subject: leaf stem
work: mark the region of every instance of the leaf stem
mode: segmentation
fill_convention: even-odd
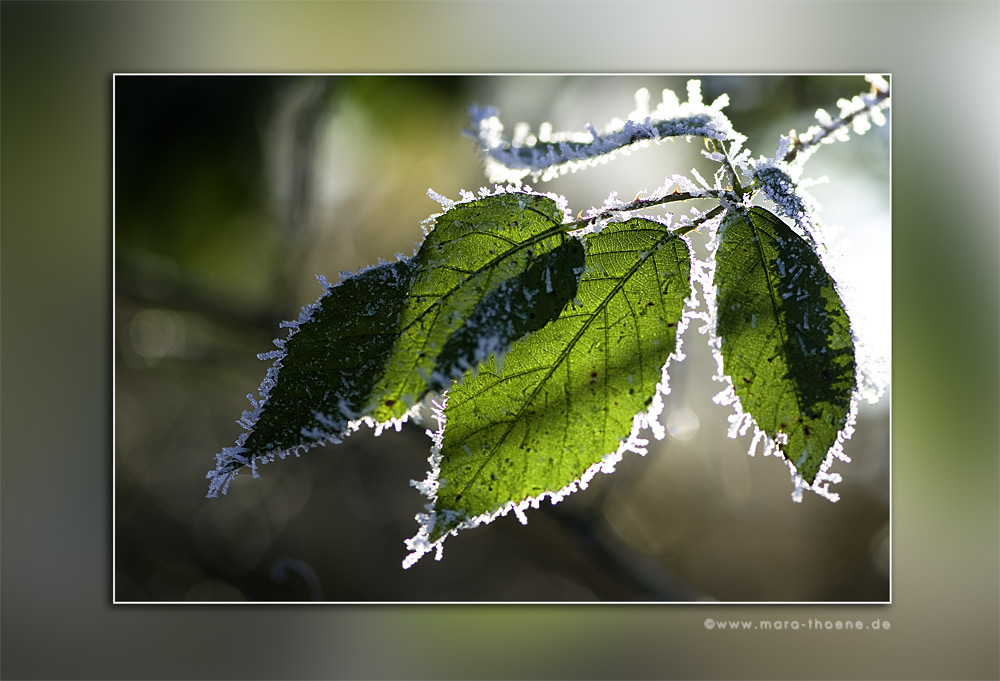
[[[742,196],[744,191],[739,182],[737,173],[725,148],[722,141],[715,141],[716,148],[723,156],[723,162],[727,172],[734,191],[737,195]]]
[[[696,199],[711,199],[716,197],[711,195],[693,194],[689,192],[674,192],[663,197],[646,199],[638,198],[622,206],[606,208],[584,218],[560,225],[562,231],[568,232],[584,226],[614,213],[639,210],[668,203]]]
[[[703,214],[698,218],[688,224],[683,225],[671,231],[674,236],[681,236],[695,230],[702,224],[712,219],[722,213],[725,209],[723,205],[720,205]]]

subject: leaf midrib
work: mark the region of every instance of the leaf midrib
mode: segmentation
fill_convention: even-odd
[[[759,229],[750,212],[746,212],[745,215],[756,238],[756,244],[761,260],[760,260],[768,287],[778,333],[781,340],[782,352],[784,356],[785,365],[791,370],[791,356],[788,349],[788,340],[784,331],[785,314],[782,309],[772,282],[771,271],[767,264],[767,258],[763,248],[762,230]],[[799,415],[803,415],[802,402],[798,381],[793,378],[791,382],[793,386],[793,392],[797,411]],[[788,432],[789,438],[792,433]]]

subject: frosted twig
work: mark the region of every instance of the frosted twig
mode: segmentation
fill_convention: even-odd
[[[702,224],[718,216],[725,210],[724,206],[719,205],[692,221],[691,223],[682,225],[670,232],[677,236],[683,235],[695,230]]]
[[[861,97],[862,106],[839,117],[822,126],[817,126],[810,138],[804,141],[800,136],[794,137],[791,142],[791,147],[781,160],[790,163],[802,152],[806,151],[818,145],[826,138],[852,123],[854,119],[863,114],[883,108],[884,104],[890,99],[890,87],[886,84],[885,88],[881,89],[873,85],[873,93],[867,96]]]
[[[731,181],[733,189],[736,194],[742,194],[743,190],[739,183],[738,176],[729,156],[722,142],[720,141],[712,141],[711,144],[716,147],[717,147],[722,156],[722,161]]]
[[[508,139],[503,137],[503,128],[496,107],[470,107],[471,128],[466,133],[477,140],[486,160],[487,173],[492,181],[518,182],[530,174],[535,181],[548,180],[563,174],[608,161],[623,149],[674,138],[734,139],[732,124],[721,111],[730,102],[725,94],[706,107],[702,100],[699,80],[690,80],[688,84],[688,101],[682,104],[671,90],[664,90],[662,103],[651,113],[648,109],[649,92],[644,88],[636,92],[636,109],[627,121],[612,121],[602,133],[589,123],[583,133],[553,133],[549,124],[543,125],[537,135],[530,134],[526,125],[518,124],[514,136]]]

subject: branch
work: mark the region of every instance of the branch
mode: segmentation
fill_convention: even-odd
[[[792,141],[792,147],[784,156],[782,160],[790,163],[802,152],[818,146],[823,140],[849,125],[859,116],[887,108],[890,96],[890,89],[886,81],[880,81],[885,86],[880,88],[880,83],[873,82],[872,92],[866,95],[853,98],[861,102],[861,106],[846,113],[842,111],[841,116],[822,126],[813,126],[802,136],[793,136]],[[808,138],[803,142],[803,136]]]
[[[733,131],[731,123],[721,110],[730,102],[724,95],[706,107],[702,100],[699,80],[690,80],[688,84],[688,102],[681,103],[671,90],[663,90],[663,100],[653,111],[649,111],[649,92],[644,88],[636,92],[636,108],[626,121],[610,124],[602,134],[590,123],[583,133],[552,133],[550,125],[545,124],[536,135],[531,134],[525,124],[519,124],[511,138],[505,138],[496,107],[473,106],[470,110],[471,126],[465,133],[476,139],[485,158],[488,177],[494,182],[519,182],[530,174],[535,181],[547,180],[577,169],[608,161],[620,151],[637,145],[679,137],[687,138],[730,139]]]

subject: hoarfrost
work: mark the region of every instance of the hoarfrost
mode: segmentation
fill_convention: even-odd
[[[605,163],[619,153],[674,137],[700,137],[734,141],[738,147],[745,138],[737,135],[722,110],[730,102],[726,96],[718,97],[709,107],[703,104],[699,80],[690,80],[688,84],[688,102],[680,103],[673,91],[664,90],[662,102],[649,114],[649,92],[644,88],[636,92],[635,107],[626,121],[612,120],[601,133],[593,124],[587,124],[585,132],[552,133],[551,124],[543,124],[535,137],[524,124],[518,124],[510,141],[503,138],[503,126],[494,107],[470,107],[471,129],[468,134],[477,139],[485,157],[487,175],[493,182],[518,182],[530,175],[535,181],[551,179],[566,173]]]
[[[435,201],[441,204],[442,207],[447,211],[453,208],[456,202],[436,192],[431,187],[427,191],[428,196]]]
[[[761,157],[757,162],[751,160],[747,169],[750,178],[757,181],[766,198],[776,206],[781,214],[793,221],[801,235],[815,245],[823,243],[824,239],[813,217],[820,210],[814,199],[804,191],[796,181],[799,171],[783,161]]]

